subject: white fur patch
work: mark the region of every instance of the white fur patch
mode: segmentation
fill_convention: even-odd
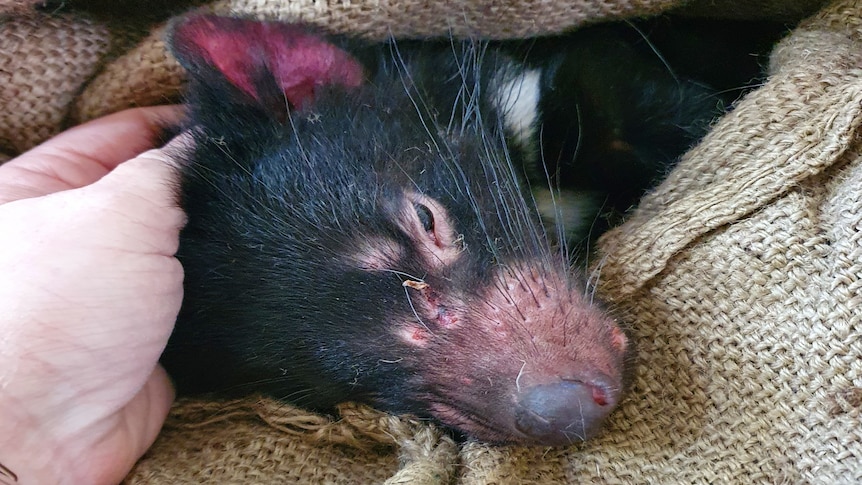
[[[538,123],[538,106],[541,95],[540,91],[541,73],[539,69],[520,71],[514,74],[508,70],[503,70],[498,73],[491,85],[491,101],[501,115],[504,126],[508,132],[520,146],[526,154],[536,154],[535,133]],[[528,159],[529,164],[537,161]]]
[[[533,190],[533,194],[539,214],[546,223],[561,226],[565,234],[587,234],[601,207],[601,202],[598,196],[590,192],[570,190],[563,190],[552,192],[546,188],[537,188]]]

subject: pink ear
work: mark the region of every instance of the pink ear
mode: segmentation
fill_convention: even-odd
[[[198,15],[184,18],[174,25],[170,39],[171,49],[184,66],[194,73],[209,68],[219,71],[231,84],[260,103],[267,102],[261,86],[274,81],[292,107],[300,109],[314,100],[317,87],[338,85],[349,88],[359,87],[363,80],[363,68],[351,55],[302,25],[255,21],[208,15]]]

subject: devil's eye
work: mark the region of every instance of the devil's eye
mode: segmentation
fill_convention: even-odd
[[[426,232],[432,232],[434,229],[434,220],[433,215],[430,209],[426,206],[415,202],[414,207],[420,222]]]

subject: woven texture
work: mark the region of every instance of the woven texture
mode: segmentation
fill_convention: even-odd
[[[738,104],[684,160],[659,189],[645,199],[630,221],[601,239],[607,262],[602,269],[603,293],[619,306],[633,326],[641,357],[633,394],[617,417],[618,430],[593,458],[605,474],[638,482],[667,481],[671,475],[682,483],[862,483],[862,212],[862,169],[858,133],[862,112],[862,3],[838,1],[804,23],[772,55],[770,81]],[[618,458],[623,449],[627,455],[624,466]],[[635,438],[636,448],[625,442]]]
[[[384,483],[388,484],[739,483],[862,483],[862,154],[858,133],[862,115],[862,2],[836,1],[804,21],[772,54],[769,82],[739,102],[623,225],[601,238],[600,291],[632,329],[638,352],[633,391],[598,439],[567,449],[492,447],[473,442],[459,447],[434,427],[351,405],[342,406],[337,420],[258,398],[227,402],[178,401],[158,441],[128,477],[127,483]],[[0,149],[14,155],[71,123],[131,106],[175,100],[182,86],[182,72],[165,54],[157,21],[148,37],[127,32],[95,9],[49,16],[28,9],[29,1],[0,2],[0,105]],[[211,4],[212,10],[265,18],[303,18],[335,30],[373,37],[392,33],[411,37],[452,33],[504,37],[553,32],[588,22],[652,13],[684,2],[672,0],[485,1],[435,2],[412,0],[366,1],[232,0]],[[757,8],[742,0],[706,0],[685,6],[692,13],[793,19],[820,3],[771,0]]]
[[[11,153],[23,151],[59,132],[64,126],[71,104],[84,85],[95,72],[99,63],[107,51],[109,34],[106,28],[82,16],[69,16],[23,15],[0,20],[0,107],[0,151]]]

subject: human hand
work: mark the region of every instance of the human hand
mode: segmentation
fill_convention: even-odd
[[[184,216],[175,201],[175,172],[163,150],[151,150],[162,128],[176,123],[181,114],[179,108],[166,106],[125,111],[73,128],[0,167],[0,361],[0,462],[15,473],[22,484],[48,483],[93,484],[119,482],[155,439],[173,400],[173,391],[166,373],[157,363],[174,325],[182,297],[182,267],[174,257]]]

